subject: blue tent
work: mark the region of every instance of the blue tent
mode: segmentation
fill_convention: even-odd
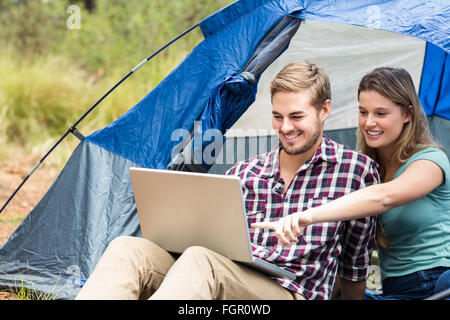
[[[140,231],[129,173],[130,166],[179,170],[193,170],[205,172],[223,172],[230,163],[222,165],[204,159],[203,154],[212,140],[205,139],[205,133],[212,129],[226,134],[255,103],[263,75],[273,63],[284,56],[293,38],[314,21],[371,30],[378,29],[417,39],[423,43],[423,56],[420,60],[419,92],[434,134],[440,143],[450,149],[450,105],[449,86],[450,66],[448,55],[450,48],[450,6],[447,0],[429,2],[416,0],[368,1],[242,0],[230,5],[198,23],[204,38],[177,68],[135,106],[114,122],[82,140],[49,190],[0,250],[0,287],[23,286],[51,294],[60,299],[70,299],[76,295],[84,279],[88,277],[110,241],[121,235],[140,236]],[[346,124],[329,130],[328,134],[338,141],[354,146],[354,126]],[[211,153],[213,160],[234,148],[225,145],[222,151],[220,147]],[[248,148],[252,141],[247,139],[243,145]],[[188,146],[192,146],[192,154],[187,154]],[[326,45],[313,50],[322,50]]]

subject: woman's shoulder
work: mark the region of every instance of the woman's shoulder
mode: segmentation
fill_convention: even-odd
[[[448,158],[445,152],[441,149],[435,146],[428,146],[420,149],[416,152],[408,159],[407,163],[411,163],[412,161],[424,159],[425,160],[430,160],[438,163],[444,165],[448,166],[449,162]]]
[[[410,157],[402,167],[404,171],[409,165],[415,161],[420,160],[427,160],[431,161],[440,167],[444,174],[446,178],[446,180],[450,179],[450,163],[446,153],[441,149],[435,146],[427,146],[419,150]]]

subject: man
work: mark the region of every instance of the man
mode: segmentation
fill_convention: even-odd
[[[370,254],[373,246],[374,226],[373,217],[353,221],[318,224],[306,227],[297,242],[288,247],[280,245],[273,230],[268,229],[250,228],[250,234],[254,255],[294,272],[297,276],[294,281],[278,278],[273,278],[202,247],[189,247],[180,257],[175,257],[151,242],[142,238],[120,237],[111,242],[89,279],[76,299],[88,299],[92,298],[111,299],[147,298],[154,299],[330,299],[338,268],[340,279],[340,288],[344,298],[350,299],[363,298]],[[323,125],[331,110],[331,93],[328,75],[316,65],[305,62],[294,62],[284,67],[271,83],[271,91],[273,111],[272,126],[278,133],[280,146],[270,152],[236,164],[226,174],[241,177],[249,226],[253,223],[278,219],[294,212],[318,205],[379,181],[375,163],[368,158],[323,136]]]

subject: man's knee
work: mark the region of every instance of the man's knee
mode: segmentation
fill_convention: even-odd
[[[106,254],[122,257],[138,256],[153,251],[153,246],[155,246],[153,243],[143,238],[130,236],[119,236],[111,241],[106,250],[105,253]]]
[[[142,240],[147,241],[147,240],[141,238],[129,236],[119,236],[111,241],[109,245],[108,244],[108,249],[121,250],[125,250],[130,248],[133,247],[141,245]]]
[[[138,239],[137,237],[127,236],[119,236],[114,239],[113,239],[109,245],[110,246],[123,246],[133,242],[137,239]]]
[[[192,246],[188,247],[178,259],[178,263],[183,265],[187,267],[189,266],[192,268],[205,270],[205,268],[210,271],[214,268],[212,267],[217,264],[217,258],[219,254],[205,247],[199,246]]]
[[[185,256],[200,258],[201,257],[208,257],[218,254],[213,251],[205,247],[199,246],[192,246],[185,249],[185,250],[182,255]]]

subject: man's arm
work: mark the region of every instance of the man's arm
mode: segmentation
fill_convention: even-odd
[[[347,280],[340,277],[339,278],[339,286],[341,294],[341,299],[346,300],[363,300],[366,287],[366,281],[360,281],[356,282]]]

